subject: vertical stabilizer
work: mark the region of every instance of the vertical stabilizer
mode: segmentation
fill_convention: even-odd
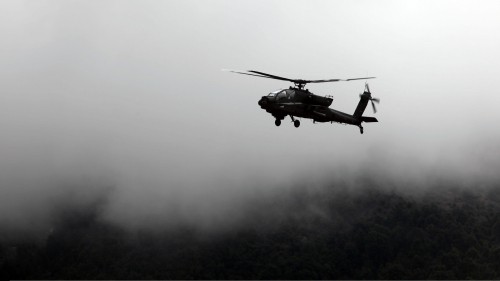
[[[365,83],[365,88],[364,92],[360,96],[360,100],[356,109],[353,115],[356,119],[361,119],[362,115],[364,112],[369,101],[373,104],[372,105],[374,113],[378,112],[377,111],[374,103],[379,103],[380,100],[377,98],[372,98],[368,83]]]
[[[369,101],[371,96],[370,93],[365,91],[364,93],[360,95],[360,100],[357,106],[353,115],[354,117],[358,119],[361,118],[361,117],[365,110]]]

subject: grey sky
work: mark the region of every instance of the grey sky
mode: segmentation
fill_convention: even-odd
[[[12,204],[0,207],[9,212],[27,212],[25,206],[50,201],[43,190],[53,179],[96,178],[111,182],[119,188],[109,209],[109,217],[125,212],[139,221],[148,215],[160,216],[172,199],[182,207],[198,205],[202,217],[204,206],[224,206],[224,202],[295,181],[335,173],[340,166],[354,171],[367,164],[410,177],[423,177],[418,171],[438,168],[470,176],[495,174],[499,147],[500,97],[498,87],[500,56],[500,2],[494,1],[2,1],[0,11],[0,128],[0,171],[3,182],[1,198],[11,198]],[[222,68],[253,69],[292,78],[316,79],[376,76],[370,83],[373,95],[381,99],[376,116],[380,123],[366,124],[364,136],[354,127],[335,124],[313,124],[307,120],[298,130],[286,122],[276,129],[272,117],[257,106],[257,99],[273,90],[288,87],[289,83],[222,72]],[[318,95],[334,94],[333,108],[352,114],[363,89],[363,81],[309,85],[309,89]],[[372,117],[371,108],[364,113]]]

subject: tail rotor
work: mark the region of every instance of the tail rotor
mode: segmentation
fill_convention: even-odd
[[[380,99],[371,97],[371,94],[368,83],[365,82],[365,90],[363,94],[366,94],[371,102],[372,108],[375,114],[377,112],[375,104],[376,103],[378,104],[380,101]]]

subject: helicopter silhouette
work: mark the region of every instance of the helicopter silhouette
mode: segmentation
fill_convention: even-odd
[[[349,114],[329,108],[333,101],[333,96],[321,96],[311,93],[308,89],[304,89],[305,85],[309,83],[318,83],[372,79],[376,77],[372,77],[341,79],[308,80],[300,79],[291,79],[252,70],[243,71],[229,70],[223,70],[235,73],[253,76],[293,82],[295,87],[275,91],[261,98],[258,102],[259,106],[275,117],[275,125],[280,126],[283,119],[288,115],[293,120],[294,126],[298,128],[301,122],[293,117],[298,117],[311,119],[315,122],[334,122],[358,126],[362,135],[363,129],[362,123],[379,122],[376,118],[372,117],[362,116],[369,101],[371,102],[374,113],[376,113],[376,108],[374,103],[379,103],[380,99],[372,97],[368,83],[365,82],[365,87],[364,91],[360,96],[360,100],[353,114]]]

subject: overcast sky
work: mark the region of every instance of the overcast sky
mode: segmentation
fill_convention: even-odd
[[[337,173],[342,169],[353,172],[369,165],[411,177],[423,177],[418,171],[440,169],[470,176],[496,173],[500,146],[499,80],[500,76],[500,1],[182,1],[2,1],[0,5],[0,169],[2,185],[0,197],[11,202],[2,206],[4,212],[31,212],[25,207],[47,199],[43,189],[53,181],[89,178],[107,181],[118,187],[108,214],[120,213],[160,215],[165,207],[166,198],[175,198],[178,203],[215,205],[258,190]],[[291,86],[287,82],[222,72],[223,68],[261,71],[291,78],[316,79],[376,76],[370,83],[372,95],[381,99],[376,115],[369,106],[364,115],[377,117],[379,123],[365,124],[365,135],[360,135],[358,127],[335,124],[317,124],[305,119],[297,130],[286,118],[281,127],[275,127],[273,117],[256,105],[261,96],[277,89]],[[307,85],[314,94],[334,96],[333,108],[352,114],[364,87],[364,81]]]

